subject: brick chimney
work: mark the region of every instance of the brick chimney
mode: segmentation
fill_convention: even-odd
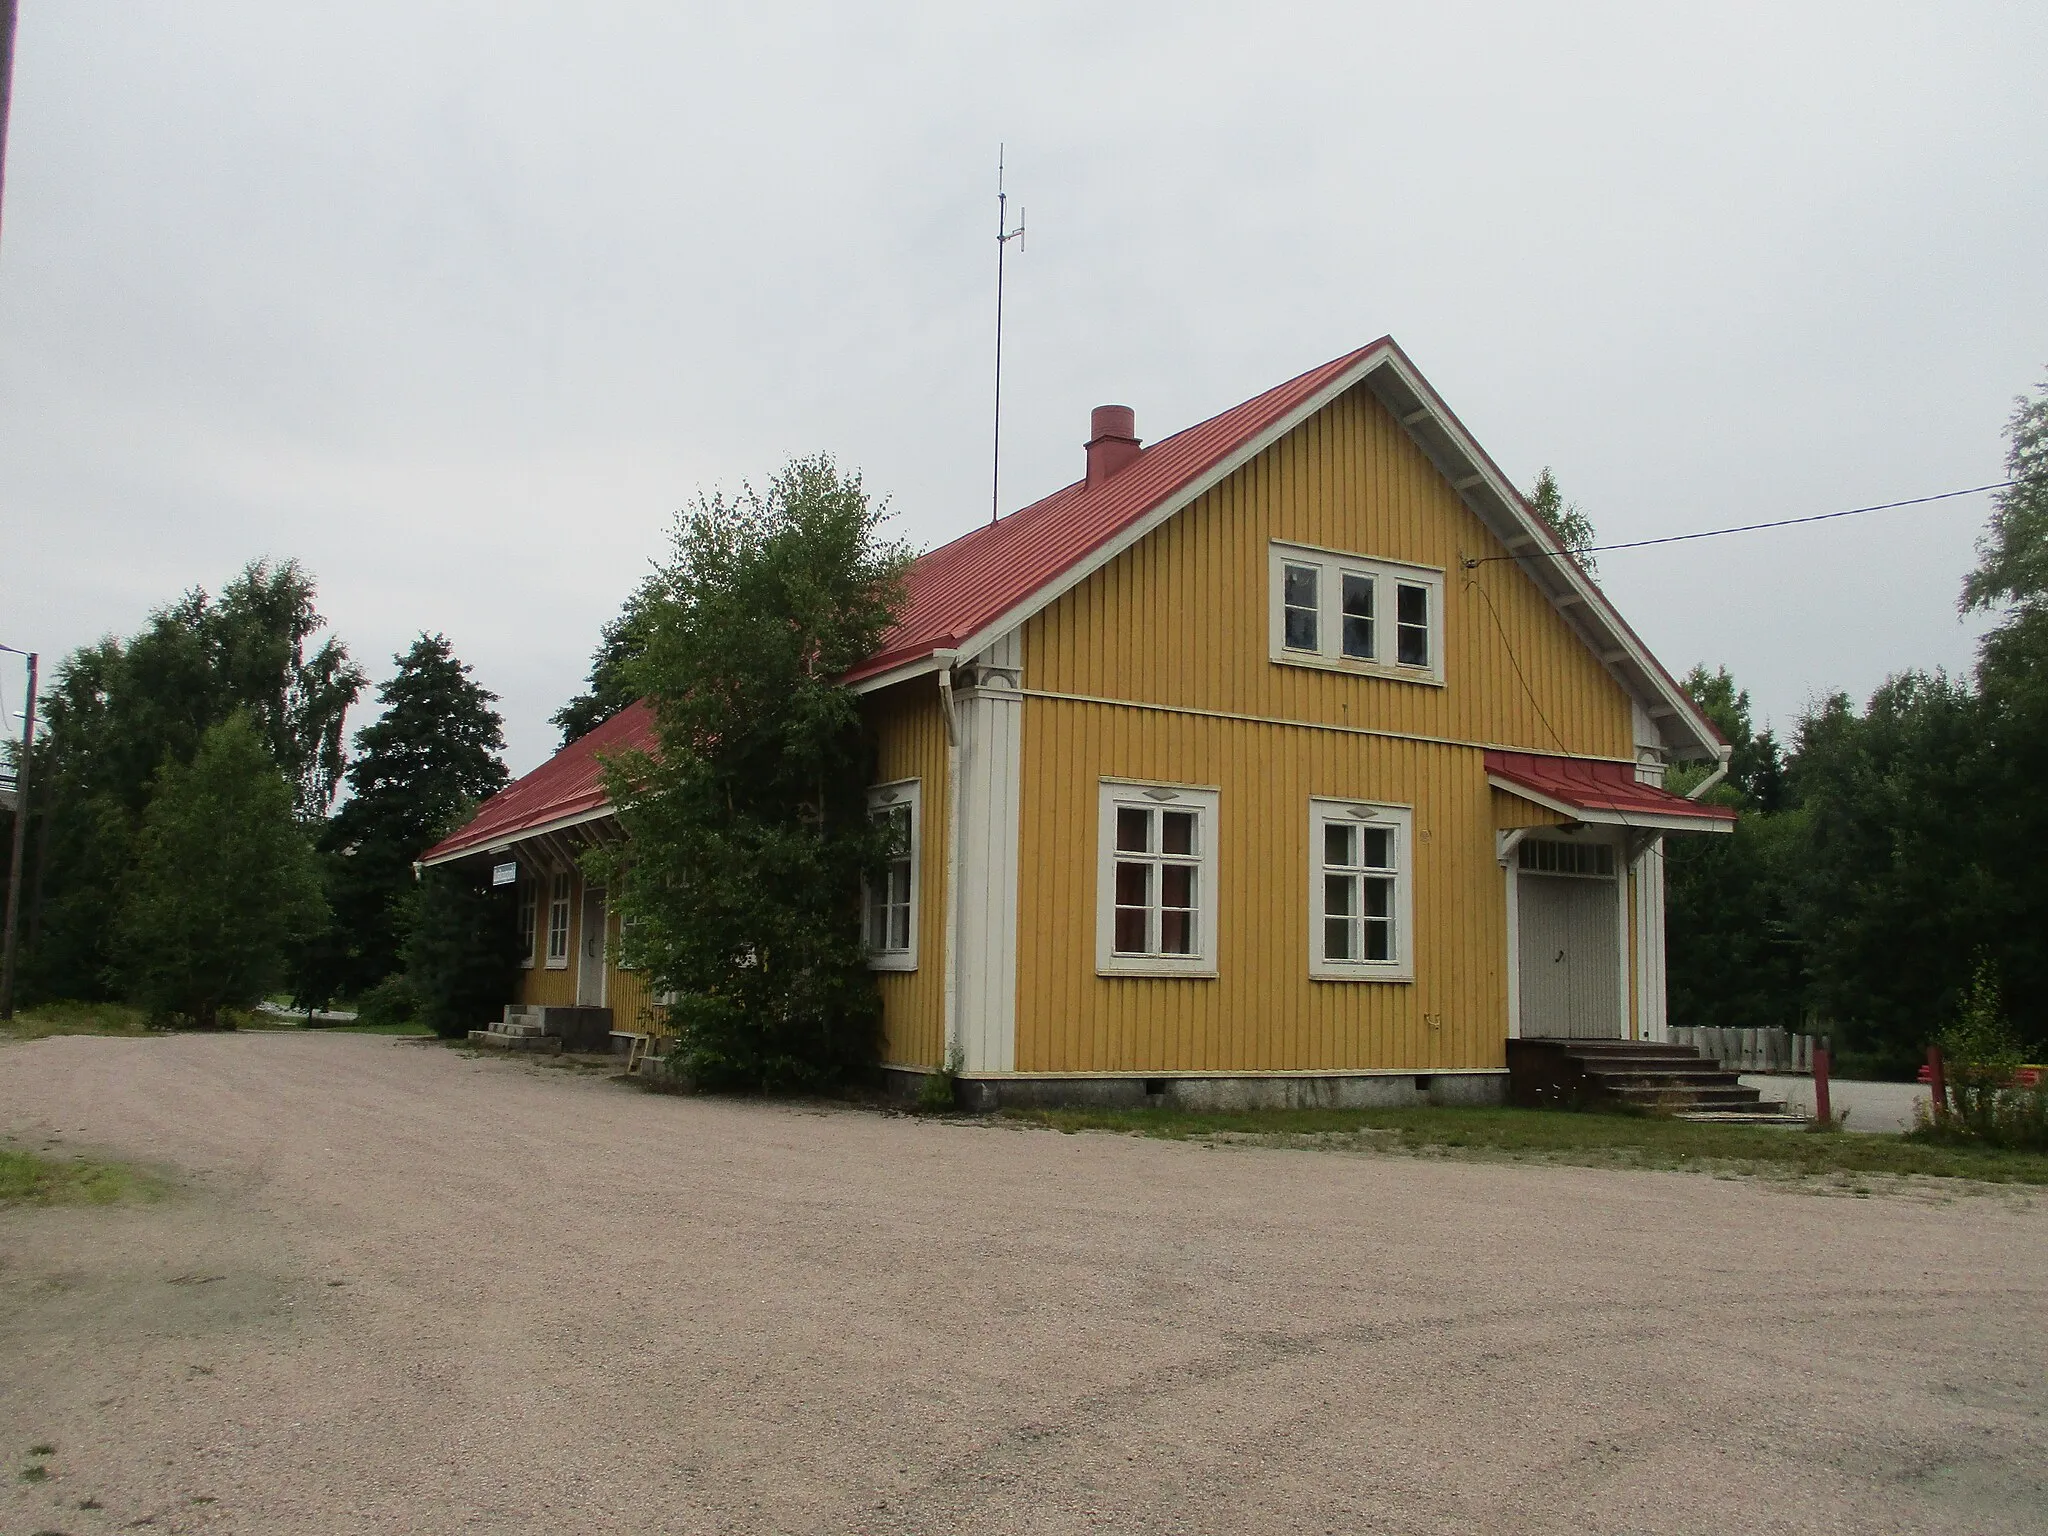
[[[1118,405],[1102,405],[1091,412],[1091,436],[1086,445],[1086,485],[1092,488],[1111,478],[1139,457],[1141,445],[1135,434],[1134,412],[1130,407]]]

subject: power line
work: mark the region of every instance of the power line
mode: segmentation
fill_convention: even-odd
[[[2013,487],[2016,482],[2009,480],[1932,495],[1819,514],[1640,540],[1594,545],[1579,551],[1534,550],[1520,555],[1508,554],[1467,558],[1463,564],[1467,570],[1486,563],[1527,558],[1556,558],[1698,540],[1734,534],[1806,524],[1931,503]]]

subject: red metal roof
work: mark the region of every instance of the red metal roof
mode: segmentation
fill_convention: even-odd
[[[876,654],[846,674],[850,683],[959,645],[1150,512],[1330,384],[1388,340],[1383,339],[1302,374],[1231,409],[1144,448],[1131,463],[1091,489],[1084,480],[923,555],[908,574],[903,612]]]
[[[1141,450],[1129,464],[1092,488],[1083,480],[921,556],[907,576],[904,609],[876,653],[845,675],[853,683],[956,648],[1113,540],[1341,379],[1373,352],[1397,348],[1384,337]],[[421,857],[443,859],[523,835],[605,805],[600,753],[653,746],[653,713],[637,703],[486,802],[469,825]],[[1489,751],[1488,770],[1580,809],[1651,814],[1709,822],[1732,821],[1735,814],[1637,784],[1628,765]]]
[[[1484,757],[1487,774],[1562,805],[1603,818],[1639,816],[1663,819],[1677,818],[1707,823],[1734,823],[1738,814],[1730,808],[1693,801],[1636,779],[1634,768],[1627,763],[1494,750],[1488,750]]]
[[[629,706],[484,802],[471,822],[421,855],[422,862],[441,860],[509,840],[603,807],[607,803],[600,755],[630,749],[651,750],[655,741],[652,708],[643,701]]]

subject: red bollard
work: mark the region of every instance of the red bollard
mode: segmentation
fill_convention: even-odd
[[[1824,1043],[1815,1047],[1812,1059],[1817,1121],[1823,1128],[1831,1128],[1833,1124],[1830,1089],[1830,1051]]]
[[[1937,1115],[1946,1113],[1949,1107],[1946,1091],[1945,1071],[1942,1050],[1938,1045],[1931,1045],[1928,1050],[1929,1081],[1933,1106]]]

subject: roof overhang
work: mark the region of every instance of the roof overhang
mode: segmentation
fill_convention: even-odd
[[[421,867],[439,866],[482,855],[508,852],[520,843],[540,838],[613,817],[616,811],[607,803],[590,809],[559,817],[500,835],[485,837],[454,847],[437,850],[419,861]]]

